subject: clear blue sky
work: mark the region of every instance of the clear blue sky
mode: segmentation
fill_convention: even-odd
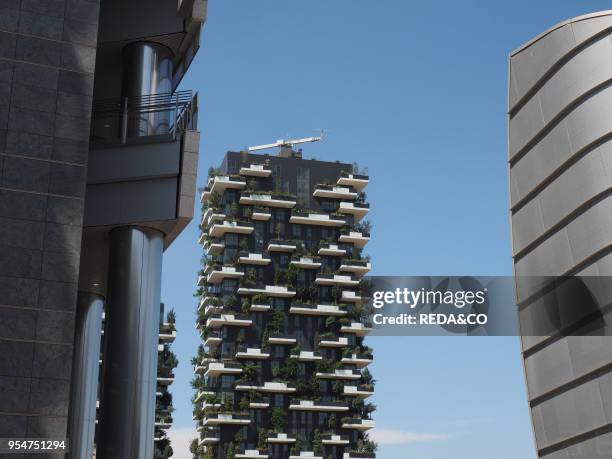
[[[372,207],[373,239],[367,247],[376,275],[437,275],[452,274],[505,275],[511,273],[508,213],[505,116],[508,53],[543,30],[569,17],[610,7],[605,1],[517,0],[510,2],[491,1],[323,0],[210,0],[208,21],[200,50],[182,87],[199,91],[201,141],[199,186],[203,185],[209,165],[219,165],[225,150],[272,142],[279,138],[309,136],[324,128],[326,141],[304,147],[305,157],[356,162],[369,168],[371,181],[367,190]],[[385,439],[379,449],[379,459],[530,459],[535,458],[517,338],[383,338],[370,339],[377,362],[371,367],[378,380],[376,423]],[[196,301],[192,296],[202,249],[197,245],[199,209],[193,222],[165,254],[162,299],[177,310],[178,337],[174,346],[181,362],[174,385],[176,439],[188,437],[192,428],[189,381],[192,370],[188,363],[200,340],[194,328]]]

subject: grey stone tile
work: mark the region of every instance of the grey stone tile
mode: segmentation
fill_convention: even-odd
[[[50,159],[53,147],[53,138],[51,137],[28,132],[14,131],[7,131],[6,148],[6,153],[44,159]]]
[[[0,0],[0,8],[4,8],[18,10],[20,9],[21,1],[22,0]]]
[[[0,277],[0,297],[3,304],[11,306],[24,306],[35,307],[38,301],[40,282],[38,279],[29,279],[13,277]]]
[[[52,222],[79,226],[82,225],[83,215],[83,208],[84,204],[83,200],[79,199],[56,197],[51,196],[49,199],[47,211],[47,221]]]
[[[59,74],[59,79],[58,90],[63,92],[75,94],[80,94],[92,96],[93,92],[94,79],[93,75],[88,75],[66,70],[61,70]]]
[[[68,419],[65,417],[34,416],[27,419],[27,435],[31,438],[65,438],[67,435],[67,425]]]
[[[99,0],[67,0],[66,15],[67,18],[85,21],[97,24],[99,13]]]
[[[30,342],[12,341],[0,340],[0,376],[25,377],[31,377],[32,373],[34,357],[34,344]]]
[[[0,8],[0,28],[5,31],[11,32],[15,32],[18,30],[19,20],[19,10],[10,8]]]
[[[49,187],[49,193],[77,197],[83,197],[85,193],[87,175],[87,171],[85,167],[76,165],[52,164],[51,167],[51,173]]]
[[[91,115],[92,101],[91,97],[87,95],[62,92],[57,93],[57,113],[59,114],[71,116],[89,120]]]
[[[26,436],[27,428],[27,419],[25,416],[13,415],[0,415],[0,432],[6,437],[14,437],[21,438]]]
[[[5,82],[10,82],[13,80],[14,62],[10,60],[4,59],[0,59],[0,81]]]
[[[59,281],[73,283],[77,282],[78,278],[79,256],[77,255],[64,252],[44,252],[43,257],[42,270],[41,279],[46,280]]]
[[[36,344],[34,348],[34,356],[32,368],[32,377],[37,378],[48,378],[70,380],[72,364],[72,345],[46,344]]]
[[[48,136],[52,136],[54,131],[55,117],[55,113],[50,113],[15,107],[11,107],[8,126],[9,130],[25,132]]]
[[[13,307],[9,308],[0,306],[0,338],[17,339],[35,339],[36,321],[37,314],[35,310],[16,308]]]
[[[9,105],[11,99],[12,87],[12,86],[10,82],[0,82],[0,104],[1,106],[5,106]]]
[[[47,197],[35,194],[27,193],[16,191],[0,190],[0,216],[7,216],[17,218],[41,221],[45,219],[45,208],[47,201]]]
[[[16,42],[17,42],[16,35],[8,32],[0,32],[0,57],[13,59],[15,58]]]
[[[24,85],[15,83],[13,84],[12,99],[12,104],[16,107],[29,109],[38,111],[51,112],[55,112],[57,103],[56,104],[57,94],[56,90],[37,86]]]
[[[85,141],[81,141],[59,138],[55,138],[53,142],[52,154],[51,159],[85,165],[88,160],[89,142]]]
[[[0,252],[2,255],[0,258],[0,276],[26,278],[38,278],[41,272],[42,254],[40,251],[14,247],[4,245],[0,245]]]
[[[87,73],[93,73],[95,66],[96,48],[91,46],[87,46],[67,43],[63,43],[61,54],[61,65],[67,69]]]
[[[28,408],[30,412],[48,415],[66,416],[68,414],[69,396],[69,385],[68,381],[49,379],[32,379],[31,384],[29,406]]]
[[[85,141],[89,139],[90,131],[90,122],[89,117],[83,117],[67,116],[58,114],[56,117],[55,128],[55,133],[56,137],[80,141]]]
[[[21,5],[21,9],[24,11],[28,11],[40,14],[48,15],[56,17],[64,17],[65,7],[65,0],[22,0]]]
[[[58,42],[26,36],[18,36],[15,54],[16,59],[28,62],[45,65],[54,66],[59,66],[61,62],[62,50],[62,44]]]
[[[63,40],[72,43],[93,46],[97,46],[97,39],[98,27],[96,22],[91,22],[72,19],[67,19],[65,22],[63,32]]]
[[[53,343],[72,344],[74,332],[74,313],[45,310],[39,310],[38,314],[36,332],[36,339]]]
[[[0,217],[0,228],[2,228],[3,240],[3,244],[10,246],[31,249],[42,250],[43,244],[43,239],[44,223],[35,221],[14,219],[4,217]]]
[[[0,393],[4,395],[0,399],[0,412],[9,413],[25,413],[29,411],[28,406],[28,401],[30,392],[31,380],[27,378],[0,376]]]
[[[64,24],[63,17],[54,17],[43,14],[25,11],[22,11],[20,16],[19,27],[19,32],[26,34],[49,39],[58,40],[62,40],[62,31]]]
[[[14,80],[26,85],[40,86],[49,89],[56,89],[58,85],[59,74],[59,70],[32,64],[18,62],[15,63]]]
[[[45,227],[44,238],[44,251],[66,251],[78,256],[80,254],[81,246],[81,239],[82,231],[80,227],[71,225],[64,225],[48,223]]]
[[[77,294],[77,285],[73,283],[58,282],[50,281],[42,281],[40,284],[40,293],[38,297],[38,307],[46,309],[67,311],[74,312],[76,308]]]
[[[14,157],[5,157],[3,169],[2,184],[6,187],[29,191],[42,192],[47,192],[49,188],[50,168],[50,164],[45,161]]]

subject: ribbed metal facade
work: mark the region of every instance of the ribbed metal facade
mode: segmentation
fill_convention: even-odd
[[[612,178],[612,12],[603,12],[573,19],[552,28],[511,54],[509,64],[509,161],[513,252],[521,325],[524,329],[536,314],[524,300],[535,292],[532,276],[612,276],[612,199],[610,195]],[[586,324],[592,336],[567,336],[562,333],[547,338],[523,337],[522,342],[525,372],[538,456],[547,459],[564,459],[577,458],[600,459],[612,457],[612,341],[607,310],[608,297],[596,322]],[[573,307],[579,310],[588,306],[578,301]]]

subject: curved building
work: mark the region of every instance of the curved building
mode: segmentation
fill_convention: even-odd
[[[610,334],[610,282],[600,277],[612,275],[612,33],[612,10],[578,17],[557,25],[527,43],[511,54],[509,60],[508,139],[510,174],[510,208],[511,212],[514,268],[522,334],[522,348],[528,393],[538,457],[549,459],[589,458],[612,458],[612,338]],[[555,330],[543,337],[534,332],[534,321],[551,313],[544,299],[556,296],[557,302]],[[585,276],[576,290],[570,285],[572,297],[566,295],[566,276]],[[553,285],[540,276],[561,276]]]

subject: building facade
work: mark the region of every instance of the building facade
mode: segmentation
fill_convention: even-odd
[[[220,170],[211,170],[208,183],[202,194],[203,211],[200,240],[206,251],[198,283],[198,326],[203,343],[194,362],[194,416],[200,436],[191,446],[195,458],[373,458],[375,447],[366,434],[374,425],[371,415],[375,407],[366,400],[373,394],[374,381],[367,367],[373,360],[372,351],[363,341],[369,330],[359,287],[362,276],[370,270],[370,262],[362,250],[370,238],[368,221],[362,219],[369,211],[364,190],[370,178],[355,173],[349,164],[306,160],[289,145],[282,145],[279,156],[228,151]]]
[[[612,275],[612,216],[611,207],[612,165],[612,11],[575,18],[553,27],[512,53],[509,60],[509,147],[511,212],[514,268],[522,338],[522,348],[529,401],[538,456],[547,459],[589,458],[600,459],[612,457],[612,344],[609,307],[612,295],[608,276]],[[551,333],[540,333],[533,327],[544,322],[552,324]],[[572,301],[564,301],[569,290]]]
[[[0,227],[3,232],[0,250],[0,411],[0,437],[70,438],[71,458],[92,458],[98,394],[100,399],[97,446],[97,458],[151,459],[154,447],[157,355],[162,254],[193,217],[199,137],[197,130],[197,94],[176,89],[198,49],[201,29],[206,17],[206,0],[105,0],[58,0],[50,1],[8,0],[0,5]],[[101,312],[106,312],[102,375],[99,371]]]

